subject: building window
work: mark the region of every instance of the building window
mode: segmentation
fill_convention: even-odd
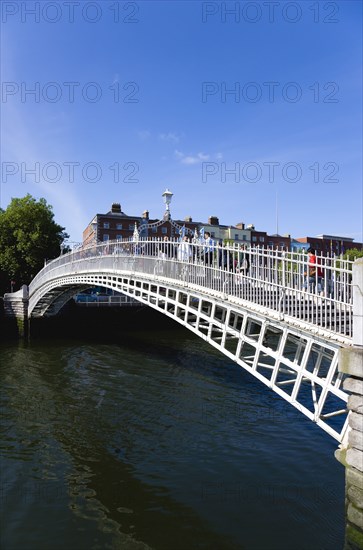
[[[110,226],[109,222],[104,222],[103,224],[103,228],[105,229],[109,229],[110,227]]]
[[[117,234],[116,236],[116,240],[122,240],[122,235],[121,234]]]
[[[134,224],[129,224],[129,230],[132,231],[134,230]]]
[[[116,223],[116,229],[118,230],[122,230],[122,224],[118,223],[117,225]]]
[[[109,234],[104,234],[103,237],[103,241],[108,241],[109,239]]]
[[[252,241],[255,242],[257,241],[257,237],[256,236],[252,236]]]
[[[264,242],[265,239],[263,239],[265,238],[260,236],[259,239],[260,242]]]
[[[247,236],[245,235],[243,235],[242,238],[243,241],[246,241],[247,240]]]
[[[237,234],[235,234],[234,238],[235,240],[239,240],[239,235]]]
[[[215,238],[215,232],[211,232],[211,238]]]
[[[152,233],[157,233],[157,227],[152,227]]]
[[[269,241],[268,244],[269,247],[273,247],[274,243],[271,241]]]
[[[165,234],[163,235],[167,234],[167,227],[162,227],[162,234]]]

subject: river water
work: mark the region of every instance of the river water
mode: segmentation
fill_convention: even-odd
[[[2,448],[1,471],[1,550],[113,549],[198,550],[266,549],[281,550],[336,550],[344,547],[344,468],[333,458],[337,443],[302,415],[235,364],[188,331],[178,327],[158,328],[158,321],[128,330],[124,327],[107,339],[99,338],[95,331],[87,336],[38,337],[27,342],[0,343]]]

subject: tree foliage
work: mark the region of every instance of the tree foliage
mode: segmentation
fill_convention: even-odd
[[[43,197],[38,201],[28,194],[23,198],[13,198],[6,210],[0,210],[0,290],[1,294],[10,290],[10,280],[15,281],[17,289],[23,284],[29,284],[31,280],[44,265],[44,259],[52,259],[60,255],[60,244],[68,237],[61,226],[55,223],[52,208]]]
[[[343,259],[355,260],[359,258],[363,257],[363,250],[355,248],[353,248],[348,250],[347,250],[343,256]]]

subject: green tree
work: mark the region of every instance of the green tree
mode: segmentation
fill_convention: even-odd
[[[0,293],[9,292],[11,279],[15,282],[15,287],[19,288],[22,284],[29,284],[31,280],[44,265],[44,259],[52,259],[60,255],[60,246],[68,236],[63,227],[55,223],[52,208],[43,197],[38,201],[28,194],[23,198],[13,198],[6,210],[0,210]]]
[[[343,256],[344,259],[355,260],[359,258],[363,257],[363,250],[355,248],[347,250]]]

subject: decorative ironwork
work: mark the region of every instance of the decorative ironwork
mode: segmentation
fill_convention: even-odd
[[[157,222],[149,223],[140,223],[139,228],[139,230],[144,227],[149,229],[150,228],[155,228],[159,227],[165,223],[165,220],[158,220]]]
[[[195,236],[195,232],[197,232],[197,229],[194,231],[189,228],[185,226],[180,225],[170,218],[170,214],[166,219],[162,219],[152,223],[146,223],[140,222],[138,229],[139,236],[144,238],[145,230],[151,229],[155,229],[167,223],[169,223],[173,228],[177,230],[179,235],[184,227],[185,229],[185,233],[190,235],[193,237]]]
[[[169,221],[172,226],[176,229],[180,235],[184,227],[185,233],[189,233],[190,235],[194,236],[194,234],[193,230],[190,229],[185,226],[186,225],[181,226],[171,219]]]

